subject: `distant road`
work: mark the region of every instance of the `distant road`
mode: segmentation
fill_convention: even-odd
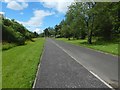
[[[45,50],[44,50],[40,66],[38,72],[36,81],[35,86],[35,88],[109,88],[111,87],[107,84],[110,84],[115,87],[116,85],[117,87],[118,77],[118,61],[117,57],[97,52],[86,48],[77,46],[59,41],[48,38],[46,40],[45,46]]]

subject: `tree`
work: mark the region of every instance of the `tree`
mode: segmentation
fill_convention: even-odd
[[[55,35],[62,35],[60,36],[68,38],[68,40],[72,37],[74,38],[72,39],[77,39],[82,38],[80,39],[85,39],[87,35],[87,40],[88,44],[92,44],[92,37],[94,36],[96,39],[96,41],[98,37],[98,39],[107,40],[111,40],[115,38],[119,38],[120,34],[120,11],[120,2],[112,3],[114,2],[82,2],[84,3],[78,2],[73,2],[69,7],[67,12],[65,16],[65,19],[60,22],[60,24],[56,25],[54,28]]]
[[[53,36],[51,37],[55,36],[55,31],[52,27],[48,27],[48,29],[50,36]]]
[[[113,31],[112,33],[112,31],[114,26],[113,23],[113,19],[114,15],[111,13],[114,11],[111,11],[111,3],[110,2],[108,3],[97,3],[95,8],[94,9],[95,12],[96,10],[95,23],[96,21],[95,26],[96,31],[95,34],[96,32],[98,37],[99,36],[103,38],[105,40],[111,40],[112,38]]]
[[[54,29],[55,31],[55,38],[57,34],[58,35],[60,36],[60,32],[61,26],[59,25],[55,25]]]
[[[85,39],[86,34],[85,25],[85,18],[84,14],[85,16],[84,11],[83,4],[78,2],[76,2],[72,4],[69,8],[68,12],[66,14],[66,19],[65,19],[67,23],[70,27],[70,29],[72,33],[73,38],[75,38],[79,39],[80,38]]]
[[[44,31],[44,33],[45,37],[49,37],[50,35],[48,28],[47,27]]]
[[[34,37],[38,37],[39,36],[37,32],[34,32]]]

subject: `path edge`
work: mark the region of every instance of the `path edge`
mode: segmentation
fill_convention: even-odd
[[[37,68],[36,76],[34,80],[32,88],[35,88],[36,83],[39,70],[40,70],[41,62],[44,52],[45,52],[45,47],[44,49],[46,41],[45,39],[45,42],[43,46],[43,50],[40,56],[40,59],[38,60],[40,60],[38,64],[39,64]]]

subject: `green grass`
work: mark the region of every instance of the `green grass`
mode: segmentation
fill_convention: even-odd
[[[2,52],[2,88],[31,88],[35,78],[36,73],[40,58],[41,53],[42,53],[44,42],[45,41],[44,38],[37,38],[39,39],[35,39],[34,38],[35,42],[27,42],[27,44],[22,46],[18,46]]]
[[[88,47],[89,48],[101,51],[109,53],[114,55],[118,55],[118,43],[116,42],[111,42],[99,41],[95,42],[94,40],[93,44],[89,45],[91,44],[88,44],[86,39],[84,40],[79,39],[81,40],[71,40],[73,39],[69,40],[65,38],[59,38],[56,40],[61,40],[66,42],[80,46]]]
[[[12,43],[2,43],[2,50],[7,50],[16,46],[18,46],[16,44]]]
[[[0,43],[0,90],[2,87],[2,43]]]

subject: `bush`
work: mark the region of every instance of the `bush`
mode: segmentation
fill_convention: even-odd
[[[11,48],[16,46],[16,44],[12,43],[3,43],[2,48],[2,50],[7,50]]]
[[[20,45],[24,45],[25,43],[25,38],[21,36],[17,38],[17,44]]]
[[[2,41],[4,41],[10,43],[16,43],[17,45],[21,45],[25,44],[25,40],[33,40],[31,39],[38,36],[38,35],[35,31],[34,33],[29,31],[21,24],[20,24],[13,19],[14,20],[11,20],[3,18],[4,19],[1,19],[3,23],[0,23],[0,24],[2,27]]]
[[[25,43],[25,39],[22,35],[21,33],[17,32],[16,33],[12,27],[4,26],[3,24],[3,29],[2,36],[4,41],[8,41],[9,43],[13,42],[19,45],[23,45]]]

